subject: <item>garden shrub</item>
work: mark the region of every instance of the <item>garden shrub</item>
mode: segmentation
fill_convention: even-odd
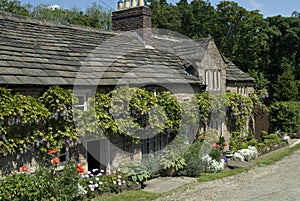
[[[252,138],[249,142],[248,140],[248,145],[251,146],[255,146],[257,143],[255,139],[256,138]]]
[[[16,200],[23,201],[21,200],[36,201],[41,200],[46,198],[49,193],[48,188],[43,188],[45,185],[40,186],[41,182],[37,177],[23,173],[19,174],[15,174],[11,176],[4,178],[0,180],[0,194],[1,200],[7,201],[10,200]]]
[[[152,178],[160,175],[161,171],[160,168],[161,170],[160,163],[160,158],[159,156],[155,156],[150,154],[148,155],[149,157],[147,158],[142,160],[142,163],[147,169],[150,173],[150,177],[152,177]]]
[[[269,134],[269,136],[268,136],[271,141],[272,139],[272,144],[280,144],[278,143],[282,142],[282,138],[281,138],[276,134]]]
[[[54,196],[57,201],[72,200],[77,197],[79,196],[79,185],[78,187],[80,176],[76,170],[76,166],[74,162],[70,160],[69,160],[67,164],[64,167],[63,171],[54,176],[53,183],[53,192],[55,196]]]
[[[196,142],[190,145],[188,149],[183,156],[186,162],[186,166],[185,169],[180,172],[181,175],[192,176],[196,176],[200,175],[200,173],[204,172],[204,167],[202,163],[202,159],[201,159],[203,155],[202,151],[202,142],[196,141]]]
[[[269,146],[276,145],[283,141],[282,137],[281,139],[277,134],[268,134],[267,132],[263,131],[261,133],[261,137],[260,141],[264,143],[265,145]]]
[[[0,180],[0,194],[1,200],[18,200],[22,201],[25,200],[32,201],[49,200],[54,199],[58,201],[72,200],[79,196],[79,181],[80,175],[76,172],[76,168],[74,162],[68,162],[65,166],[63,171],[58,173],[51,168],[39,168],[34,174],[20,173],[14,174],[6,177]]]
[[[239,151],[241,149],[246,149],[248,147],[248,143],[246,142],[241,142],[238,147]]]

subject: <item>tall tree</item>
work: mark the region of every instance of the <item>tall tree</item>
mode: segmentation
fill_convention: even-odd
[[[295,77],[292,71],[290,70],[288,70],[279,76],[273,86],[274,93],[273,91],[272,96],[272,100],[277,101],[291,101],[296,100],[298,94],[298,90],[297,85],[295,81]]]
[[[29,10],[31,7],[31,5],[29,4],[22,6],[19,0],[0,0],[0,10],[13,13],[16,14],[27,16],[29,16]]]
[[[191,33],[191,37],[193,38],[197,38],[206,37],[209,35],[213,35],[214,29],[216,22],[216,14],[214,8],[210,3],[209,1],[197,0],[193,0],[191,3],[192,10],[193,16],[194,21],[192,22],[193,24],[193,33]]]
[[[194,23],[193,23],[195,20],[193,15],[192,6],[189,4],[188,4],[187,0],[180,0],[177,4],[177,8],[180,14],[181,24],[179,31],[181,33],[187,36],[192,37],[194,32]]]
[[[166,29],[179,32],[181,24],[180,15],[178,10],[177,7],[169,4],[164,4],[166,3],[161,4],[158,0],[150,0],[152,1],[148,1],[150,7],[152,11],[152,26],[156,28]]]
[[[267,62],[263,59],[268,52],[267,36],[266,32],[267,28],[267,24],[263,18],[263,16],[257,11],[248,11],[237,4],[238,3],[227,1],[223,1],[219,4],[218,4],[216,9],[217,15],[217,24],[215,32],[213,35],[215,37],[217,44],[224,56],[228,58],[245,71],[248,71],[252,69],[258,69]]]

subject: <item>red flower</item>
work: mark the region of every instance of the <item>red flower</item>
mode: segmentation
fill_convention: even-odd
[[[221,146],[217,144],[217,145],[214,147],[218,149],[222,147]]]
[[[77,163],[77,172],[79,173],[83,173],[85,170],[83,166],[79,163],[78,165]]]
[[[59,164],[60,163],[60,159],[57,157],[56,157],[52,159],[51,162],[53,164]]]
[[[50,149],[49,151],[48,149],[48,154],[56,154],[57,153],[57,149]]]
[[[28,170],[28,169],[26,165],[22,165],[24,166],[20,167],[20,172],[27,172]]]
[[[227,142],[223,142],[223,146],[228,146],[228,143]]]

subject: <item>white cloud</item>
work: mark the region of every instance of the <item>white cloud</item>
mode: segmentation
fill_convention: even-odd
[[[262,4],[261,4],[255,0],[248,0],[249,4],[255,9],[261,9],[262,8]]]
[[[56,4],[55,4],[51,6],[48,6],[48,8],[53,10],[57,9],[61,9],[61,6],[60,6]]]

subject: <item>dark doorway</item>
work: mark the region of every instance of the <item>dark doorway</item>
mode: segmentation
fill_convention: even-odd
[[[108,154],[107,147],[107,141],[105,140],[93,140],[95,141],[91,141],[87,142],[87,155],[88,167],[88,171],[92,171],[94,169],[103,169],[104,171],[106,170],[107,160],[107,152]]]

